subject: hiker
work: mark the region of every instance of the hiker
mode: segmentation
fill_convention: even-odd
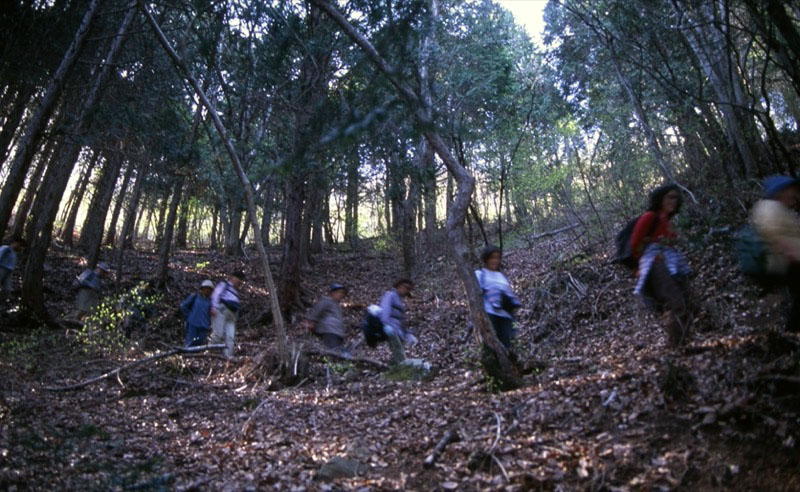
[[[345,332],[343,319],[340,304],[348,292],[343,285],[338,283],[334,283],[329,287],[328,295],[322,297],[309,312],[304,322],[307,328],[320,338],[324,347],[330,350],[340,352],[344,355],[350,355],[344,348]]]
[[[0,247],[0,304],[10,297],[12,289],[11,275],[16,266],[17,260],[17,254],[25,247],[25,243],[23,239],[16,237],[11,239],[10,244]]]
[[[211,298],[212,332],[209,340],[210,344],[224,343],[226,347],[224,353],[227,358],[231,358],[233,354],[237,317],[241,306],[237,290],[245,277],[243,272],[237,271],[229,275],[228,279],[218,283],[214,290]]]
[[[185,346],[188,347],[204,345],[211,321],[211,294],[214,289],[214,283],[210,280],[204,280],[201,284],[199,293],[195,293],[188,296],[180,305],[180,310],[186,320],[187,332]]]
[[[73,287],[78,291],[76,297],[75,304],[76,318],[82,321],[99,303],[102,292],[102,279],[110,272],[110,268],[108,264],[101,262],[93,269],[85,269],[76,279],[73,283]]]
[[[794,210],[798,203],[798,192],[800,192],[800,181],[786,176],[771,176],[764,181],[764,198],[756,203],[751,213],[751,222],[766,246],[766,273],[769,283],[787,287],[790,301],[789,313],[785,329],[794,332],[800,331],[800,218]]]
[[[407,327],[406,308],[403,298],[410,296],[414,285],[413,280],[406,278],[401,278],[395,282],[394,287],[383,294],[380,304],[380,319],[383,325],[383,329],[392,353],[392,363],[399,364],[406,360],[403,344],[412,346],[418,341]]]
[[[646,304],[664,310],[666,332],[669,345],[674,347],[683,343],[688,337],[690,321],[690,293],[688,276],[691,272],[685,257],[672,246],[677,236],[670,219],[681,210],[682,196],[677,185],[671,184],[658,187],[650,193],[648,209],[637,220],[630,239],[630,249],[638,267],[635,294],[642,296]]]
[[[489,245],[483,251],[481,257],[484,264],[484,268],[474,271],[483,294],[484,308],[491,322],[498,339],[509,351],[515,336],[513,312],[522,305],[513,292],[507,278],[500,271],[502,255],[502,250],[495,246]]]

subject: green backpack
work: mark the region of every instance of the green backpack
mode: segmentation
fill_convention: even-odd
[[[740,268],[744,274],[751,276],[764,276],[767,272],[767,249],[763,240],[751,224],[747,224],[738,230],[734,236],[736,255]]]

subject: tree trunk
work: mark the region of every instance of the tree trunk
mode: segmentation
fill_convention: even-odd
[[[183,249],[187,248],[187,238],[188,234],[187,227],[189,212],[189,200],[185,199],[181,205],[180,208],[177,231],[175,238],[175,249],[179,248]]]
[[[92,198],[81,232],[80,238],[77,247],[87,254],[87,260],[89,268],[94,268],[98,260],[107,215],[114,192],[115,186],[120,173],[123,157],[121,148],[106,156],[106,161]]]
[[[239,207],[238,203],[231,205],[231,219],[226,230],[226,234],[224,248],[225,255],[232,256],[241,256],[240,232],[242,223],[242,213]]]
[[[64,86],[65,81],[74,65],[89,29],[92,20],[100,4],[100,0],[90,0],[87,10],[82,19],[81,23],[63,57],[40,101],[27,124],[25,130],[16,146],[15,158],[11,164],[8,177],[0,193],[0,238],[4,234],[32,159],[37,149],[40,138]],[[33,304],[44,306],[41,291],[35,293],[39,301]],[[102,69],[103,74],[108,70]],[[49,236],[47,240],[49,248]]]
[[[136,211],[141,198],[146,173],[149,166],[149,160],[145,159],[139,165],[132,195],[128,203],[120,236],[117,247],[116,272],[116,282],[119,287],[122,276],[122,268],[125,249],[129,247],[128,242],[133,243],[132,239],[137,216]],[[141,207],[143,212],[145,207]]]
[[[270,243],[270,239],[269,235],[271,227],[272,219],[274,196],[275,184],[273,180],[269,179],[266,184],[265,195],[262,213],[261,231],[262,235],[262,241],[267,247]]]
[[[55,144],[52,140],[47,143],[44,151],[40,155],[34,172],[30,179],[24,196],[22,202],[18,205],[13,224],[12,237],[18,237],[23,235],[26,223],[30,213],[32,204],[39,187],[44,171],[47,165],[52,156]]]
[[[213,251],[217,250],[218,246],[217,241],[218,217],[220,212],[219,207],[215,205],[212,210],[212,226],[210,236],[210,249]]]
[[[457,192],[446,222],[446,228],[453,261],[464,285],[477,340],[484,348],[483,364],[488,373],[499,381],[502,389],[518,388],[521,384],[519,373],[509,360],[507,351],[498,340],[483,308],[483,297],[472,269],[467,260],[468,254],[463,225],[474,187],[474,179],[454,157],[445,143],[438,134],[431,118],[431,108],[424,105],[420,98],[396,77],[397,71],[385,61],[368,40],[358,31],[326,0],[312,0],[330,16],[354,42],[358,44],[404,99],[423,131],[425,138],[456,180]]]
[[[157,36],[162,46],[193,88],[199,99],[210,115],[217,131],[225,146],[237,175],[244,190],[247,207],[252,216],[257,217],[256,208],[251,185],[246,175],[233,145],[214,107],[209,101],[186,64],[177,54],[171,46],[155,20],[141,0],[139,5]],[[261,239],[261,233],[258,221],[253,221],[256,243],[262,268],[265,278],[267,292],[270,296],[273,320],[276,330],[279,356],[284,363],[288,362],[289,356],[287,338],[280,306],[269,265],[268,258]]]
[[[282,267],[280,273],[280,299],[288,313],[300,304],[300,282],[302,250],[302,216],[305,186],[302,178],[295,176],[286,188],[285,231]]]
[[[27,86],[18,93],[14,103],[3,123],[0,133],[0,163],[5,163],[11,144],[25,113],[26,108],[31,98],[32,92]]]
[[[94,168],[99,159],[100,153],[95,150],[92,157],[87,165],[83,175],[75,191],[71,206],[67,217],[61,231],[60,238],[65,245],[72,247],[73,243],[74,230],[78,214]]]
[[[344,239],[352,248],[356,247],[358,240],[358,224],[359,204],[360,192],[359,194],[360,180],[358,153],[354,152],[347,165],[347,178],[345,208],[345,224]]]
[[[114,245],[116,241],[117,224],[127,190],[135,167],[133,162],[129,162],[120,187],[112,213],[111,219],[104,243],[108,245]]]
[[[170,204],[163,235],[159,250],[159,265],[156,276],[158,286],[163,287],[167,285],[169,269],[169,257],[178,210],[182,197],[185,180],[185,176],[181,174],[177,178],[172,195],[172,199]]]

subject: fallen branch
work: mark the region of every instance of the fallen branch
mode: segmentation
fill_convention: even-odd
[[[424,460],[423,464],[424,468],[431,468],[435,463],[448,444],[458,440],[458,435],[455,431],[449,430],[445,434],[440,440],[435,447],[431,454]]]
[[[307,355],[315,355],[328,356],[344,360],[367,363],[381,369],[388,369],[388,365],[375,359],[367,357],[355,356],[349,356],[349,357],[338,352],[324,349],[313,349],[313,348],[306,351]]]
[[[530,242],[533,241],[544,238],[557,235],[579,227],[580,225],[579,223],[575,223],[570,225],[557,229],[538,234],[532,235],[528,238]]]
[[[71,385],[59,387],[43,387],[47,391],[69,391],[82,388],[91,384],[108,378],[117,375],[123,371],[129,369],[157,360],[177,354],[202,352],[207,350],[220,349],[225,349],[225,344],[216,344],[212,345],[208,345],[192,347],[177,347],[165,352],[160,353],[146,358],[137,360],[101,375],[82,382]]]

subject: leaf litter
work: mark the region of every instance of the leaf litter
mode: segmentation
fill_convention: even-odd
[[[369,365],[313,356],[309,376],[297,387],[278,389],[268,377],[248,377],[247,362],[273,342],[271,328],[262,315],[267,302],[258,274],[251,275],[242,291],[244,310],[237,332],[237,357],[229,364],[212,354],[164,359],[75,392],[49,393],[43,386],[74,383],[180,343],[184,335],[176,304],[208,276],[216,281],[235,266],[257,272],[255,262],[203,252],[178,252],[171,261],[172,277],[153,318],[120,349],[108,350],[77,342],[71,334],[13,324],[13,319],[1,330],[3,379],[0,383],[0,483],[5,489],[212,490],[658,490],[730,488],[784,490],[800,489],[797,442],[800,431],[800,338],[775,329],[780,323],[780,293],[763,293],[740,278],[724,240],[712,241],[692,253],[696,272],[692,288],[700,306],[690,345],[678,350],[667,349],[659,319],[642,308],[632,296],[633,279],[600,258],[564,257],[569,245],[552,239],[545,248],[508,251],[505,270],[525,304],[518,317],[518,350],[530,371],[524,388],[499,394],[483,376],[459,284],[447,261],[441,257],[426,263],[409,306],[411,324],[420,341],[408,354],[433,362],[439,370],[431,381],[390,381]],[[309,303],[335,280],[350,287],[343,313],[354,338],[365,305],[375,302],[400,272],[394,257],[383,252],[330,252],[317,256],[304,277]],[[62,281],[80,270],[77,258],[58,251],[49,259],[47,288],[52,312],[66,312],[70,295]],[[131,252],[121,286],[128,289],[151,273],[153,255]],[[354,473],[320,481],[320,469],[335,458],[356,464]],[[317,343],[300,327],[301,313],[288,321],[291,340],[309,347]],[[458,434],[429,468],[422,464],[448,430]],[[354,353],[388,362],[388,348],[369,349],[364,343]]]

